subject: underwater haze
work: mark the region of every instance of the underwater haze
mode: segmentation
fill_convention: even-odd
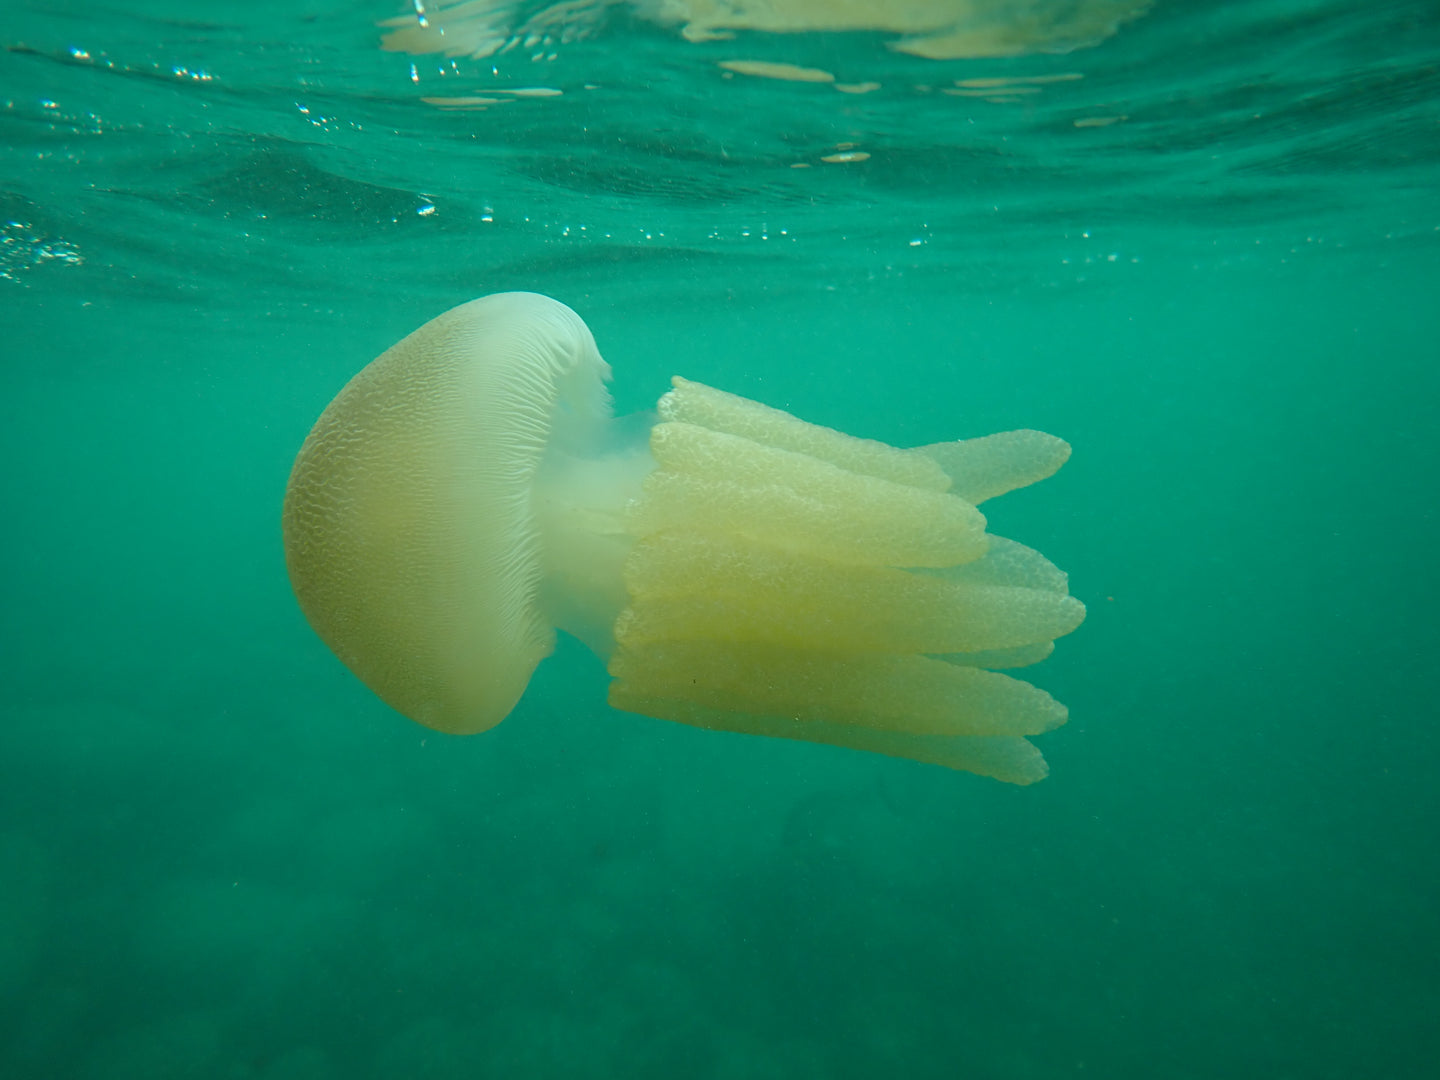
[[[0,1076],[22,1080],[438,1080],[449,1077],[1150,1079],[1432,1077],[1440,1050],[1440,737],[1435,706],[1440,369],[1440,7],[1431,0],[894,0],[609,0],[425,3],[402,0],[5,0],[0,38]],[[617,413],[650,410],[676,374],[901,447],[1033,427],[1067,439],[1074,456],[1054,478],[985,505],[992,526],[1053,558],[1090,614],[1044,663],[1021,673],[1069,706],[1069,723],[1037,739],[1051,774],[1031,787],[837,747],[709,731],[610,709],[605,665],[564,636],[507,720],[480,736],[443,736],[390,711],[308,627],[287,580],[279,519],[291,462],[319,412],[356,370],[430,318],[477,295],[540,291],[578,311],[613,369]]]

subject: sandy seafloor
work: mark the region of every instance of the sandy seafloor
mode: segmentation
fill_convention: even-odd
[[[614,10],[555,46],[446,63],[377,48],[393,4],[45,4],[30,0],[0,21],[0,657],[0,1075],[26,1080],[570,1077],[1419,1078],[1433,1075],[1440,1004],[1436,783],[1436,409],[1440,352],[1440,23],[1431,4],[1161,4],[1086,50],[939,61],[886,50],[894,35],[786,34],[701,42]],[[1070,706],[1070,723],[1039,740],[1053,775],[1031,788],[828,747],[701,731],[608,709],[602,664],[565,639],[505,724],[467,740],[430,733],[392,713],[341,667],[306,626],[285,580],[278,511],[293,454],[324,403],[367,360],[446,306],[502,288],[545,291],[581,312],[613,367],[618,411],[645,410],[679,373],[844,430],[906,446],[1029,426],[1065,437],[1075,456],[1055,478],[986,506],[994,530],[1032,544],[1066,570],[1090,617],[1030,678]],[[737,55],[830,70],[874,92],[720,72]],[[1030,97],[940,96],[933,88],[975,78],[1039,78]],[[422,102],[496,87],[561,89],[482,110]]]

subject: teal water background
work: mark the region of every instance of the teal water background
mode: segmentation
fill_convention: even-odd
[[[381,52],[375,23],[407,7],[377,2],[108,5],[10,0],[0,20],[0,581],[0,1076],[23,1078],[855,1077],[1432,1077],[1440,1044],[1436,506],[1440,262],[1440,12],[1432,3],[1162,3],[1093,49],[1001,59],[928,61],[887,52],[881,35],[755,35],[698,45],[616,11],[578,40],[454,62]],[[547,292],[581,312],[613,367],[618,410],[648,409],[677,372],[860,435],[908,445],[1032,426],[1067,438],[1075,455],[1057,477],[986,506],[995,530],[1037,547],[1066,570],[1090,616],[1031,677],[1071,708],[1070,724],[1039,740],[1053,775],[1031,789],[832,748],[697,731],[607,709],[603,667],[571,640],[540,668],[517,712],[489,734],[454,740],[404,722],[347,673],[305,626],[285,580],[277,519],[289,463],[317,413],[354,370],[426,319],[472,296],[516,287]],[[883,84],[870,94],[721,73],[732,56],[801,64]],[[1073,74],[1015,102],[940,94],[957,79]],[[497,87],[563,90],[479,111],[423,103]],[[849,143],[869,160],[826,163]]]

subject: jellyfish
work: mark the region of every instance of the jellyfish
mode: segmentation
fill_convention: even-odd
[[[1000,671],[1036,663],[1085,618],[1061,571],[1028,546],[988,533],[979,503],[1051,475],[1070,455],[1066,442],[1029,430],[903,449],[805,422],[781,410],[677,376],[652,414],[614,419],[606,384],[612,375],[583,319],[562,303],[537,293],[509,292],[483,297],[441,313],[356,373],[323,412],[297,454],[283,503],[283,538],[289,579],[306,620],[335,655],[388,705],[419,724],[456,735],[487,731],[511,713],[561,630],[581,640],[608,665],[608,703],[616,709],[708,729],[811,741],[917,760],[1027,785],[1047,775],[1045,760],[1029,739],[1064,724],[1068,713],[1048,693]]]

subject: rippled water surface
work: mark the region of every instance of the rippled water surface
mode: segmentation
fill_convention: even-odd
[[[6,26],[5,149],[13,179],[5,200],[13,244],[79,244],[108,288],[225,291],[260,283],[310,291],[323,276],[302,251],[334,268],[338,253],[403,269],[411,288],[450,289],[485,275],[610,275],[615,264],[688,282],[784,261],[796,278],[1000,278],[1057,287],[1095,278],[1117,282],[1136,259],[1183,256],[1275,259],[1345,246],[1389,254],[1432,242],[1436,79],[1433,18],[1426,4],[1145,4],[1096,0],[1095,45],[1068,51],[1055,37],[1086,3],[993,4],[992,25],[1010,13],[1013,56],[928,60],[894,50],[895,33],[730,33],[729,39],[693,42],[627,4],[459,4],[460,15],[395,16],[381,4],[259,3],[232,7],[147,2],[97,20],[91,4],[24,5]],[[795,24],[823,20],[828,4],[793,2]],[[782,8],[786,5],[671,3],[673,8]]]
[[[0,1075],[30,1078],[629,1077],[1429,1077],[1440,1045],[1434,771],[1436,376],[1440,342],[1440,9],[1432,2],[1049,0],[549,0],[233,2],[9,0],[0,18],[0,564]],[[514,288],[550,293],[584,316],[612,367],[618,411],[649,410],[677,373],[901,447],[1033,426],[1066,438],[1074,457],[1055,478],[985,506],[993,527],[1051,556],[1090,615],[1032,677],[1070,707],[1070,723],[1040,739],[1052,776],[1031,788],[829,747],[696,730],[607,709],[603,666],[565,639],[504,725],[471,739],[438,736],[393,714],[340,666],[304,623],[287,583],[278,521],[289,465],[317,414],[355,370],[425,320],[471,297]]]

